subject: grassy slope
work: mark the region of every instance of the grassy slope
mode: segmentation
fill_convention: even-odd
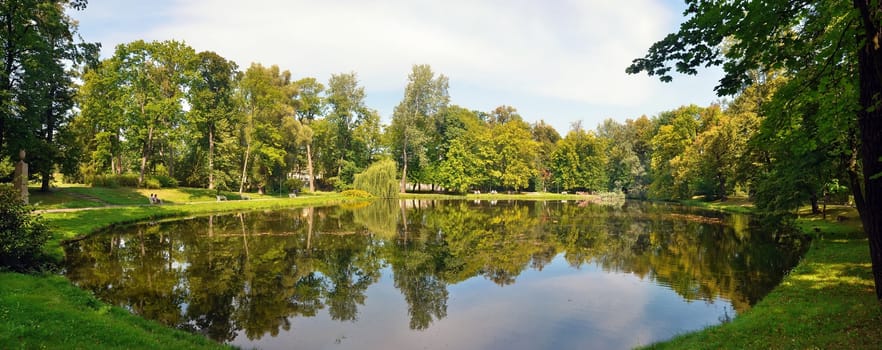
[[[224,347],[200,336],[169,328],[133,315],[118,307],[112,307],[97,300],[89,292],[80,289],[59,275],[24,275],[16,273],[0,273],[0,349],[39,348],[91,349],[100,348],[166,348],[183,349]],[[353,200],[334,194],[278,199],[265,197],[261,200],[215,202],[214,191],[187,189],[165,190],[141,193],[131,189],[95,189],[77,188],[78,194],[65,191],[56,191],[48,195],[42,195],[38,209],[64,208],[64,199],[81,200],[85,198],[106,207],[88,210],[51,212],[42,214],[53,229],[53,236],[46,248],[46,253],[56,259],[63,258],[62,241],[87,235],[101,228],[116,224],[169,217],[195,215],[212,212],[267,209],[338,203]],[[176,201],[183,204],[143,205],[150,193],[159,193],[160,197],[169,199],[166,203]],[[184,200],[211,201],[184,204]]]
[[[799,265],[767,296],[748,312],[735,318],[731,323],[710,327],[704,330],[679,336],[669,341],[650,345],[654,349],[878,349],[882,334],[882,309],[875,296],[867,243],[853,209],[839,207],[831,209],[827,220],[803,213],[797,224],[814,237],[811,248]],[[725,210],[730,208],[725,204],[703,205]],[[738,211],[743,211],[743,205],[734,204]]]
[[[205,338],[169,328],[133,315],[121,308],[108,306],[94,298],[89,292],[79,289],[61,276],[49,275],[25,275],[13,273],[0,273],[0,341],[0,349],[27,349],[38,348],[61,349],[87,349],[104,348],[109,349],[156,348],[179,349],[207,349],[224,347]]]

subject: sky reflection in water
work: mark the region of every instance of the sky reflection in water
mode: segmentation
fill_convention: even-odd
[[[606,206],[553,202],[503,202],[494,204],[457,201],[432,202],[402,201],[343,207],[241,213],[127,227],[91,237],[67,247],[69,278],[104,300],[124,306],[145,317],[247,348],[362,349],[401,348],[454,349],[629,348],[721,322],[748,308],[779,282],[785,271],[794,265],[807,246],[805,241],[775,237],[754,226],[745,216],[701,212],[682,207],[629,202],[623,205]]]

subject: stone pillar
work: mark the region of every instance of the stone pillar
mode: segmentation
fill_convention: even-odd
[[[28,179],[28,164],[24,161],[26,154],[24,150],[20,150],[19,154],[20,158],[19,162],[15,165],[14,180],[14,186],[15,190],[19,191],[21,198],[25,204],[29,204]]]

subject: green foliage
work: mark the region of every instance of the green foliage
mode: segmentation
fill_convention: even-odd
[[[381,198],[397,198],[399,193],[398,188],[398,183],[396,179],[397,169],[396,163],[393,160],[387,159],[376,162],[367,168],[364,172],[355,175],[353,186],[358,190],[362,190],[370,193],[374,196]]]
[[[530,181],[537,174],[538,170],[535,166],[535,161],[537,157],[539,144],[532,139],[531,128],[522,118],[512,106],[499,106],[491,113],[489,127],[486,131],[489,135],[483,134],[478,139],[484,144],[481,153],[485,158],[487,173],[493,185],[517,191],[528,187]]]
[[[363,190],[355,189],[349,189],[341,192],[341,196],[342,195],[346,197],[359,198],[372,198],[373,196],[371,193]]]
[[[178,188],[178,182],[176,179],[166,175],[158,174],[150,177],[150,179],[155,180],[159,184],[160,188]]]
[[[0,186],[0,269],[7,268],[16,271],[25,271],[38,268],[41,260],[43,246],[50,237],[50,230],[40,216],[32,214],[33,208],[23,203],[18,192],[10,186]]]
[[[448,85],[448,77],[439,74],[436,78],[429,65],[414,65],[408,77],[408,84],[405,90],[403,99],[395,108],[389,131],[394,152],[402,164],[402,175],[400,191],[405,192],[405,185],[407,181],[418,182],[422,180],[417,174],[428,174],[422,168],[429,167],[427,146],[432,141],[432,137],[436,132],[435,120],[441,118],[441,113],[447,106],[449,102]]]
[[[302,192],[304,184],[302,180],[295,178],[288,178],[283,184],[283,191],[290,193],[298,193]]]
[[[121,175],[98,175],[90,176],[85,179],[86,184],[96,187],[105,187],[110,188],[125,187],[138,188],[138,176],[134,174],[123,174]]]
[[[553,172],[555,185],[561,190],[575,190],[602,191],[607,189],[607,175],[605,170],[607,166],[606,147],[601,139],[595,136],[594,132],[587,132],[577,125],[558,144],[551,158],[551,168]]]
[[[142,188],[153,189],[158,189],[162,188],[160,181],[156,178],[152,177],[149,177],[144,180]]]

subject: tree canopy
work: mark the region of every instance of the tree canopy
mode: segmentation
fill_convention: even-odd
[[[812,0],[738,1],[709,1],[687,0],[686,20],[677,32],[670,34],[650,47],[646,57],[635,59],[626,71],[630,73],[644,72],[658,77],[663,81],[672,81],[671,71],[696,75],[700,66],[722,66],[726,72],[716,89],[720,95],[734,95],[757,82],[755,71],[782,71],[790,80],[776,95],[781,107],[768,114],[770,123],[796,118],[812,124],[807,128],[796,128],[796,132],[808,131],[799,139],[812,141],[805,143],[823,149],[843,149],[845,168],[856,204],[869,239],[877,297],[882,299],[882,175],[882,91],[882,54],[879,42],[882,35],[882,2],[868,0],[856,0],[852,2]],[[805,170],[814,163],[793,165]],[[838,140],[837,134],[846,136],[844,142]],[[821,182],[828,175],[816,174]]]

